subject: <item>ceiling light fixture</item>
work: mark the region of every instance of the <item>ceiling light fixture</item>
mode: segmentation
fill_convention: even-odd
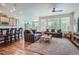
[[[17,10],[14,8],[11,10],[10,11],[11,13]]]
[[[14,11],[17,9],[13,8],[13,12]]]
[[[14,10],[10,10],[11,14],[13,11]]]

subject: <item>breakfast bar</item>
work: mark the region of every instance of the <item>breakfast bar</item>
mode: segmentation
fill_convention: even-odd
[[[9,43],[7,42],[12,43],[14,41],[18,40],[20,36],[19,37],[20,33],[22,35],[21,31],[22,32],[21,30],[23,29],[16,27],[18,26],[0,26],[0,43],[4,42],[4,44]]]

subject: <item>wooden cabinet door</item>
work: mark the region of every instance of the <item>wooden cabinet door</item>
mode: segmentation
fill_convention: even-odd
[[[9,24],[12,25],[13,25],[13,19],[10,18],[9,21],[10,21]]]
[[[10,25],[17,25],[17,19],[14,19],[10,18]]]
[[[9,23],[9,19],[10,18],[6,17],[1,16],[0,19],[1,24],[3,22]]]
[[[13,21],[13,25],[17,25],[17,19],[14,19]]]

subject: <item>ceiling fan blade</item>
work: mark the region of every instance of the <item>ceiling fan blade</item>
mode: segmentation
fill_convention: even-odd
[[[64,10],[52,10],[52,12],[62,12]]]
[[[62,12],[64,10],[58,10],[55,8],[53,8],[52,12]]]
[[[57,10],[58,12],[62,12],[64,10]]]

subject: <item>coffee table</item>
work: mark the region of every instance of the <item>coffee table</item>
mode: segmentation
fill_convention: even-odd
[[[42,35],[40,39],[40,42],[51,42],[49,41],[53,38],[52,37],[51,35]]]

